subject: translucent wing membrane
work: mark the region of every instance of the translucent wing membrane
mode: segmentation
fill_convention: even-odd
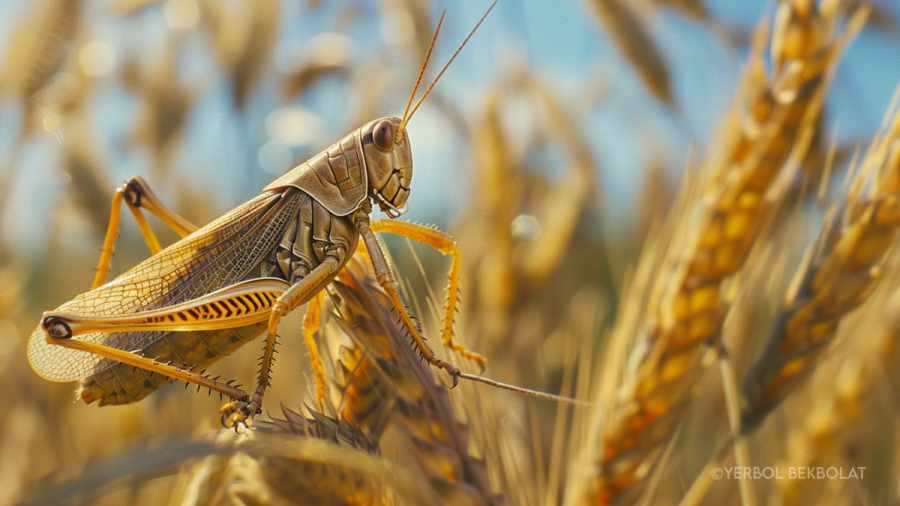
[[[301,193],[291,191],[283,193],[266,193],[248,202],[138,265],[111,282],[81,295],[56,309],[54,313],[85,315],[116,315],[166,307],[194,299],[252,276],[252,272],[277,245],[299,203],[306,196]],[[112,362],[92,354],[47,344],[45,331],[40,326],[33,332],[28,345],[28,360],[38,374],[51,381],[70,381],[86,377],[108,368]],[[73,338],[102,344],[126,351],[140,351],[165,336],[168,332],[121,332],[108,334],[98,333],[79,335]]]

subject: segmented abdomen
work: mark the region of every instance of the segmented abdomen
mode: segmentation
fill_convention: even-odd
[[[170,363],[178,367],[190,367],[192,371],[198,373],[222,358],[232,353],[244,344],[252,340],[265,330],[266,322],[234,329],[193,332],[171,332],[142,350],[142,354],[161,363]],[[83,380],[79,394],[86,403],[99,401],[101,406],[112,404],[124,404],[138,401],[172,380],[168,377],[123,364],[116,364]]]

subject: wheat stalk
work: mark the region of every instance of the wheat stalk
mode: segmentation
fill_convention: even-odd
[[[835,377],[829,377],[814,407],[800,426],[788,433],[786,444],[788,455],[784,465],[796,469],[820,466],[826,467],[840,465],[846,468],[850,461],[838,453],[851,437],[863,414],[862,403],[873,387],[871,374],[858,358],[845,361],[838,369]],[[823,498],[823,484],[815,485],[806,480],[789,479],[778,483],[785,504],[807,504],[816,494]],[[839,480],[830,480],[825,486],[831,488],[842,485]]]
[[[6,55],[0,67],[0,94],[7,93],[15,95],[28,107],[32,106],[30,99],[53,78],[64,58],[67,45],[72,41],[79,28],[82,1],[78,0],[43,0],[35,4],[25,20],[16,27],[11,35]]]
[[[361,255],[355,255],[329,289],[335,308],[330,316],[350,342],[341,346],[337,365],[339,386],[344,393],[340,402],[342,418],[356,424],[378,444],[382,451],[395,454],[405,447],[411,465],[427,479],[435,502],[447,504],[492,504],[497,500],[489,483],[485,461],[469,455],[469,429],[457,420],[445,389],[437,386],[431,370],[420,358],[404,328],[398,324],[389,299],[380,288]],[[340,338],[326,328],[325,340]]]
[[[491,357],[491,369],[509,381],[532,387],[548,388],[537,383],[537,378],[523,373],[533,364],[533,349],[548,338],[555,328],[565,324],[564,313],[573,292],[597,276],[580,268],[570,254],[585,238],[582,226],[592,197],[601,192],[593,172],[596,164],[588,145],[574,126],[577,122],[576,116],[546,83],[522,71],[513,75],[504,86],[492,89],[471,135],[476,167],[475,197],[455,234],[462,252],[464,315],[471,333]],[[553,146],[565,154],[565,173],[552,179],[536,175],[530,157]],[[533,127],[522,139],[504,122],[522,101],[533,104]],[[592,251],[590,260],[599,270],[605,267]]]
[[[817,118],[842,49],[858,28],[857,17],[842,37],[837,35],[835,9],[800,0],[780,3],[771,40],[774,67],[772,75],[766,77],[759,49],[753,60],[732,118],[741,118],[737,132],[726,144],[725,155],[707,169],[712,180],[703,196],[705,205],[698,223],[693,224],[697,232],[671,262],[673,277],[663,280],[659,302],[650,306],[642,335],[629,363],[634,365],[610,411],[597,417],[600,436],[593,472],[584,486],[584,497],[591,503],[611,502],[629,489],[629,496],[637,494],[665,443],[670,441],[685,415],[692,393],[708,366],[707,346],[718,342],[720,326],[730,303],[720,295],[723,282],[741,268],[764,223],[767,214],[778,200],[767,200],[767,194],[789,156],[801,159],[812,128]],[[682,231],[693,225],[681,222]]]
[[[634,9],[631,3],[623,0],[591,0],[591,4],[615,44],[638,72],[641,79],[656,99],[668,106],[673,104],[668,67],[648,29],[647,25]]]
[[[791,470],[834,467],[846,470],[853,468],[870,474],[864,478],[871,481],[871,473],[877,473],[884,463],[879,458],[883,442],[871,437],[873,433],[883,437],[895,423],[893,416],[896,402],[890,394],[893,371],[897,365],[897,338],[900,333],[900,320],[896,318],[897,300],[885,290],[879,290],[853,318],[854,325],[843,326],[835,340],[840,350],[816,368],[815,380],[803,386],[802,392],[815,397],[815,403],[792,403],[791,408],[785,415],[791,421],[780,445],[775,446],[775,452],[783,447],[784,457],[780,466],[786,479],[779,481],[773,490],[784,504],[806,504],[823,501],[827,498],[856,496],[858,484],[845,480],[812,481],[791,476]],[[875,339],[846,339],[860,335],[863,331],[875,335]],[[896,271],[893,276],[882,283],[895,285],[898,279]]]
[[[900,119],[893,108],[888,113],[889,126],[873,140],[840,210],[822,226],[816,249],[799,271],[779,317],[772,329],[764,349],[745,377],[743,416],[744,431],[754,430],[788,394],[799,386],[813,369],[823,351],[828,348],[842,319],[867,299],[884,273],[884,264],[888,251],[894,243],[900,223]],[[861,195],[867,182],[871,185],[868,195]]]

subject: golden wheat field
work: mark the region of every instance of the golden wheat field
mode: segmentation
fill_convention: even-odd
[[[900,65],[900,7],[890,0],[570,0],[534,2],[491,1],[393,0],[0,0],[0,393],[0,504],[549,504],[900,504],[900,272]],[[358,175],[264,187],[348,135],[366,162],[358,201],[344,188]],[[163,327],[161,314],[214,319],[211,308],[246,299],[245,292],[170,313],[238,286],[253,287],[261,275],[275,295],[254,299],[254,332],[225,327]],[[403,159],[397,146],[411,146],[414,171],[406,215],[373,173],[380,152]],[[240,424],[240,403],[219,417],[230,394],[255,406],[258,382],[267,387],[260,413]],[[122,182],[138,174],[175,219],[147,195],[135,206]],[[95,330],[56,338],[47,311]],[[472,375],[558,397],[533,396],[474,381]],[[299,195],[303,204],[257,204],[275,195]],[[394,165],[400,196],[409,183],[407,168]],[[405,118],[398,131],[390,122],[359,127],[385,115]],[[289,293],[303,303],[276,320]],[[263,193],[229,218],[185,236]],[[419,109],[416,102],[454,56]],[[412,108],[406,104],[428,59]],[[457,387],[447,369],[463,372]],[[317,255],[314,268],[299,259]]]

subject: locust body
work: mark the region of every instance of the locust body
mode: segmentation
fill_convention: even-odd
[[[461,370],[437,358],[426,345],[406,311],[388,262],[373,232],[393,233],[426,244],[452,257],[441,343],[484,366],[484,358],[453,342],[453,318],[456,311],[460,253],[451,237],[427,227],[394,221],[369,221],[374,204],[393,219],[406,212],[412,174],[412,155],[405,126],[445,70],[491,10],[492,5],[410,112],[410,107],[430,55],[430,49],[403,116],[382,118],[369,122],[264,188],[262,194],[199,230],[161,203],[141,178],[133,178],[117,191],[93,289],[43,316],[28,345],[29,363],[39,375],[54,382],[82,379],[81,398],[87,403],[119,404],[137,401],[173,379],[208,387],[235,400],[222,407],[222,423],[229,428],[261,412],[262,397],[268,385],[279,321],[284,314],[309,302],[303,333],[310,354],[320,408],[325,394],[325,373],[313,336],[318,323],[323,291],[355,252],[361,237],[375,275],[424,360],[447,370],[456,382]],[[231,385],[203,375],[202,370],[265,331],[266,342],[256,389],[251,395]],[[118,229],[118,217],[125,200],[154,255],[109,283],[104,283]],[[163,251],[140,209],[152,212],[184,237]]]
[[[140,314],[191,303],[208,294],[252,280],[280,280],[286,287],[309,281],[309,275],[318,268],[322,272],[287,309],[306,303],[326,286],[354,253],[363,227],[368,230],[372,201],[394,218],[404,212],[412,175],[412,159],[408,137],[396,135],[402,131],[399,117],[373,120],[266,187],[262,194],[156,254],[114,280],[81,295],[45,315],[29,341],[28,358],[36,373],[51,381],[67,381],[82,378],[81,398],[86,402],[99,401],[101,405],[138,401],[173,378],[85,351],[56,346],[60,339],[69,339],[78,323],[96,317]],[[116,332],[74,332],[80,340],[128,351],[183,370],[204,369],[260,334],[266,327],[264,317],[245,325],[211,328],[213,318],[203,319],[207,313],[227,322],[252,309],[258,313],[274,304],[274,298],[244,293],[168,314],[169,328],[151,329],[154,317],[142,322],[117,322],[122,330],[134,325],[139,330]],[[131,189],[139,193],[128,196],[129,204],[140,205],[142,180],[134,179]]]

